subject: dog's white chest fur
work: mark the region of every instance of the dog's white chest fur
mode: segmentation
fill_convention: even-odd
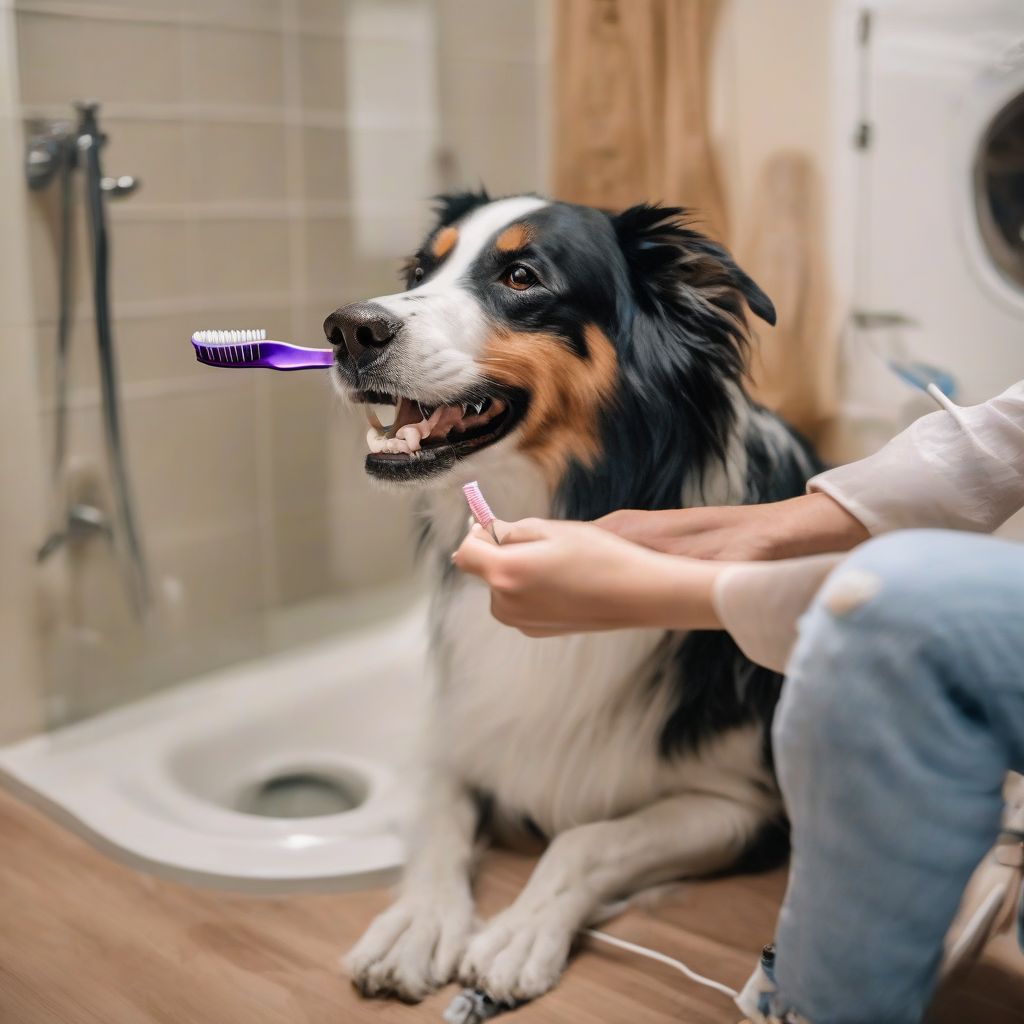
[[[433,728],[435,751],[465,783],[494,798],[503,815],[528,817],[549,836],[583,823],[617,817],[689,786],[749,797],[750,780],[763,775],[755,739],[747,729],[728,733],[697,755],[668,760],[659,755],[659,737],[671,710],[672,688],[654,683],[665,633],[642,630],[587,634],[539,640],[529,638],[491,618],[486,588],[476,580],[459,579],[441,599],[436,638],[441,680]]]

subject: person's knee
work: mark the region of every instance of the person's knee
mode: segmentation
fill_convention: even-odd
[[[829,576],[802,620],[799,638],[787,671],[787,680],[775,725],[776,739],[792,745],[798,740],[807,748],[856,745],[860,732],[878,728],[880,716],[910,716],[951,698],[976,710],[990,702],[985,680],[993,674],[983,671],[984,650],[979,650],[976,634],[988,630],[986,648],[995,648],[1011,629],[999,616],[1020,615],[1022,591],[1021,554],[1011,544],[976,535],[932,530],[898,532],[874,539],[855,549]],[[955,680],[968,676],[973,683],[969,699]]]
[[[947,536],[939,531],[907,531],[871,540],[859,547],[831,573],[801,621],[799,638],[787,671],[787,680],[774,728],[777,747],[831,750],[851,742],[892,697],[893,671],[914,661],[923,649],[932,649],[941,639],[941,616],[936,614],[936,593],[945,590],[938,577],[944,571],[940,554]],[[932,685],[927,673],[913,672],[903,686],[902,697],[915,700],[909,689]]]
[[[833,572],[822,587],[814,602],[835,622],[850,618],[858,621],[875,620],[874,625],[897,630],[907,637],[920,630],[930,631],[943,604],[958,598],[956,580],[959,560],[951,550],[958,546],[958,537],[946,531],[916,530],[893,533],[870,540],[853,551]]]

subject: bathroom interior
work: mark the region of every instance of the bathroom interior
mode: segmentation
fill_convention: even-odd
[[[365,425],[318,373],[222,372],[195,361],[188,338],[200,328],[265,328],[269,337],[322,347],[324,317],[341,304],[397,290],[399,266],[430,226],[432,195],[483,184],[493,196],[533,192],[616,209],[647,198],[694,206],[777,303],[780,326],[759,332],[751,385],[757,397],[798,425],[836,462],[868,454],[933,405],[919,384],[934,379],[962,405],[984,400],[1024,376],[1024,9],[1014,0],[636,0],[668,19],[679,39],[617,37],[620,0],[0,0],[0,326],[0,899],[0,1021],[22,1024],[53,1021],[405,1021],[441,1019],[445,993],[412,1007],[360,1000],[336,962],[381,908],[401,868],[415,754],[430,687],[426,593],[409,499],[373,488],[362,471]],[[771,926],[786,884],[784,869],[686,884],[624,916],[620,934],[741,985]],[[516,1012],[523,1021],[736,1021],[728,1002],[627,953],[585,947],[552,994]],[[936,1021],[1024,1021],[1024,963],[1003,936],[938,1001]],[[501,851],[484,867],[478,899],[488,913],[507,903],[529,872],[530,858]],[[1024,523],[1011,521],[1003,532],[1024,540]]]

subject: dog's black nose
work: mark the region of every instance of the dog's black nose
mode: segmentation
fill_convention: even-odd
[[[358,302],[339,308],[327,317],[324,323],[324,330],[327,340],[337,349],[344,348],[352,361],[358,364],[372,361],[378,351],[391,342],[397,333],[400,325],[381,305],[371,302]]]

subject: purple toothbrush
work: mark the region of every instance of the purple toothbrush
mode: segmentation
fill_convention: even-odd
[[[191,339],[198,361],[207,365],[223,367],[261,367],[282,370],[294,370],[324,368],[330,367],[333,362],[333,351],[329,349],[307,348],[273,340],[266,340],[266,330],[204,330],[195,332]]]

